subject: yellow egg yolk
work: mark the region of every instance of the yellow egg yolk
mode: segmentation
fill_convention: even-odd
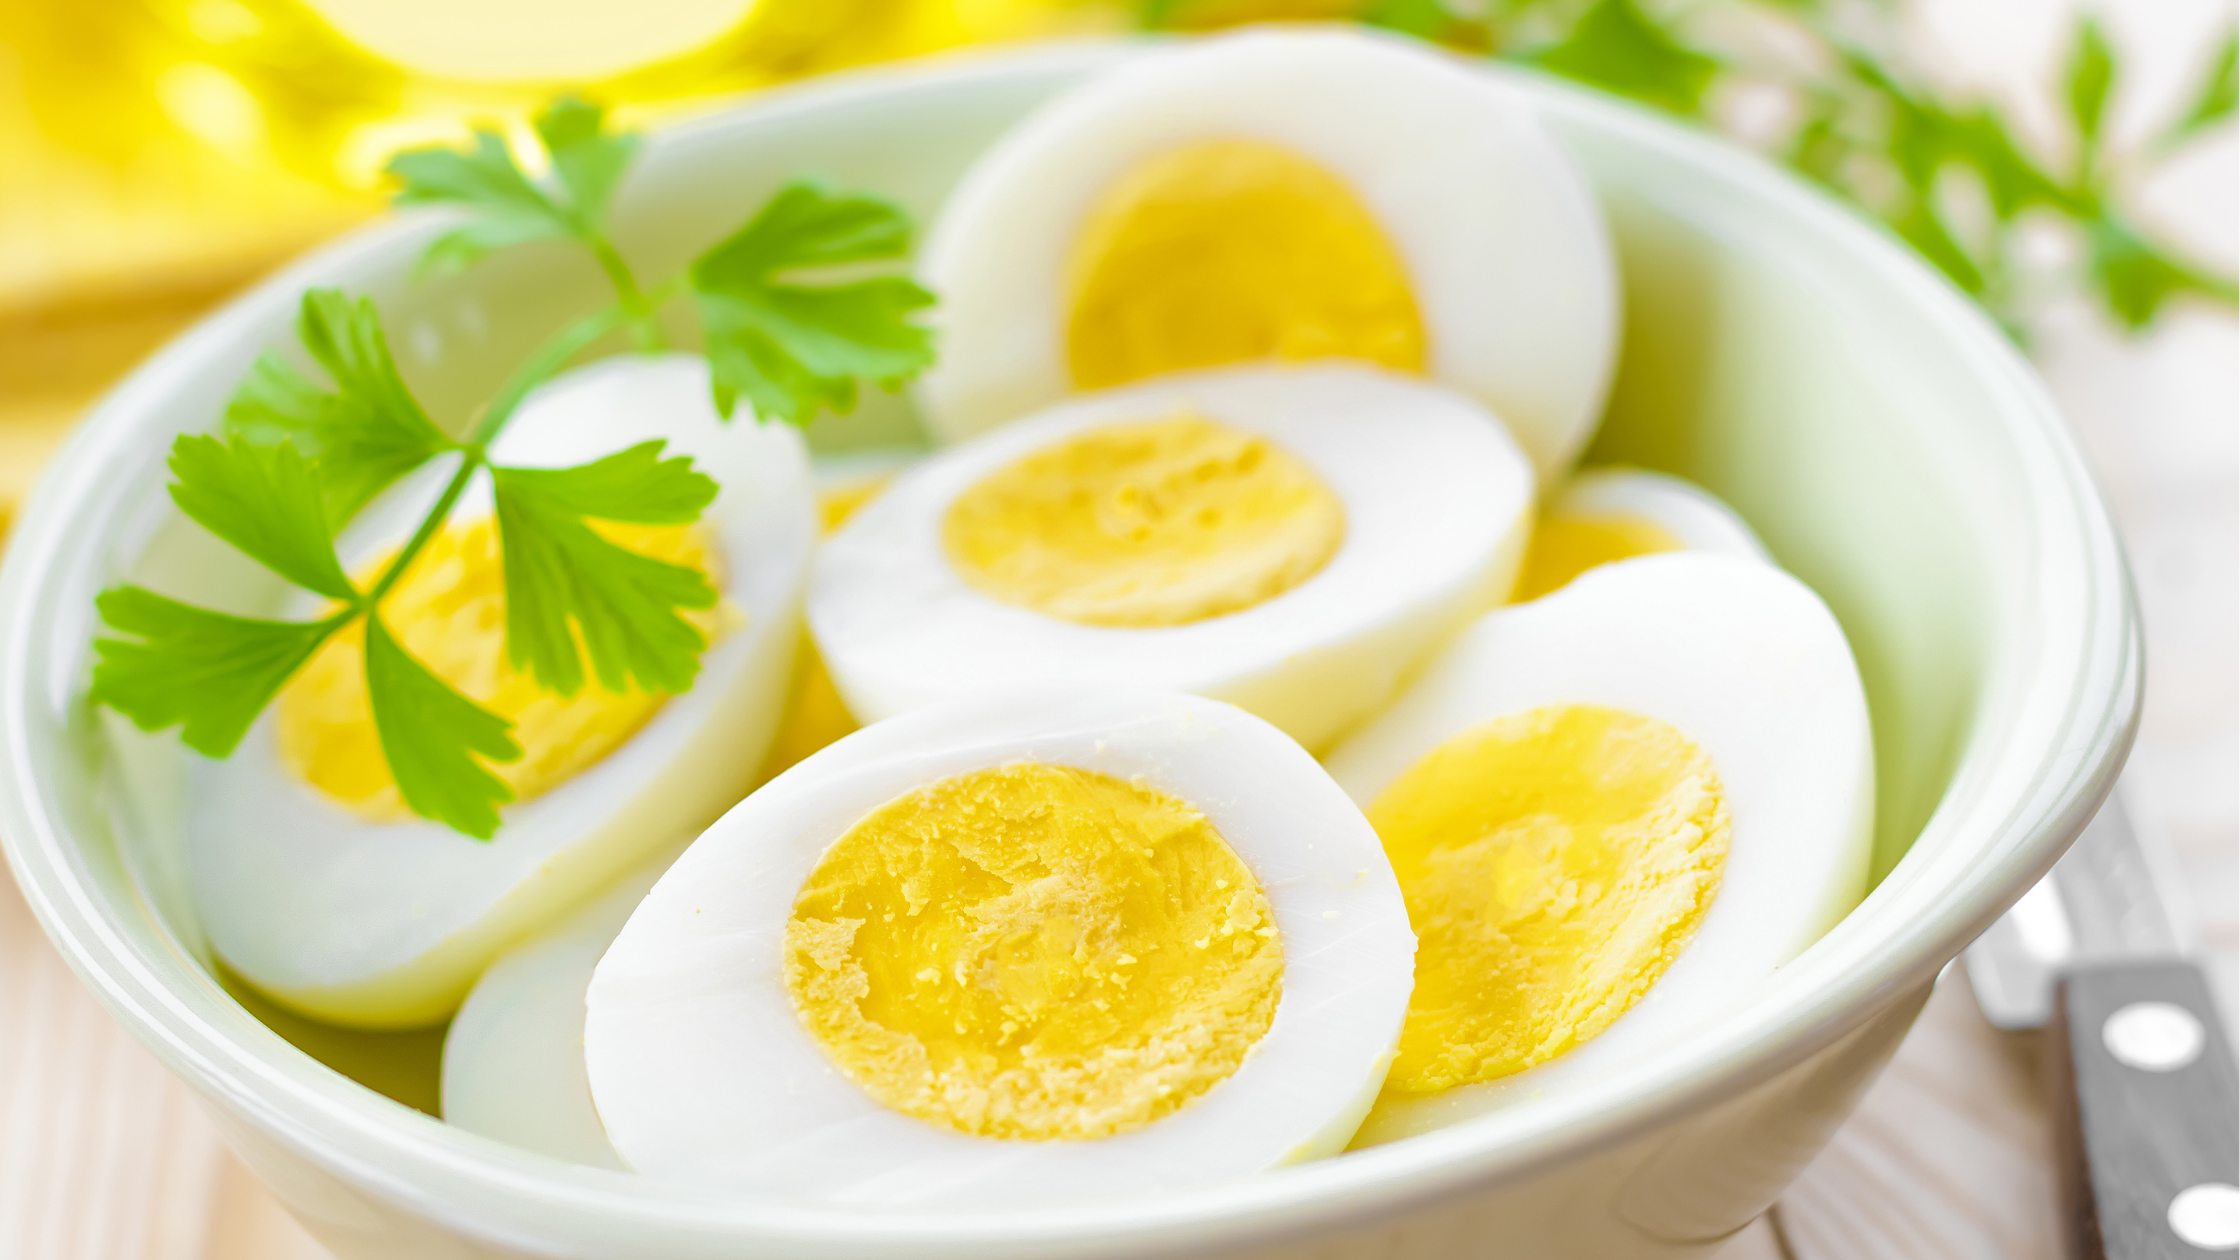
[[[383,619],[411,655],[470,700],[511,722],[524,755],[512,762],[487,764],[521,801],[536,796],[596,763],[635,733],[668,698],[659,693],[608,691],[592,677],[573,698],[553,694],[513,666],[506,656],[503,564],[495,519],[483,517],[444,525],[382,601]],[[371,714],[363,668],[363,622],[330,639],[283,691],[278,705],[277,744],[282,761],[299,777],[368,821],[396,821],[411,817],[391,774]],[[594,522],[595,528],[612,541],[653,558],[699,568],[721,587],[713,543],[700,526],[641,526]],[[727,601],[714,609],[682,613],[710,640],[739,615]],[[370,584],[390,558],[384,555],[355,575],[361,588]]]
[[[1271,1024],[1281,993],[1283,951],[1270,908],[1253,875],[1201,811],[1152,787],[1073,767],[1022,762],[945,778],[887,803],[864,817],[824,853],[797,898],[785,935],[786,986],[800,1020],[842,1072],[881,1103],[922,1121],[976,1136],[1033,1140],[1092,1140],[1134,1130],[1182,1107],[1234,1072]]]
[[[1222,138],[1184,146],[1140,163],[1104,190],[1083,223],[1072,256],[1067,351],[1072,378],[1080,388],[1103,388],[1174,370],[1267,359],[1356,358],[1406,372],[1421,372],[1427,359],[1425,336],[1404,263],[1376,219],[1336,175],[1292,151],[1264,142]]]
[[[1262,436],[1244,433],[1194,414],[1154,421],[1116,424],[1082,432],[997,470],[957,498],[944,520],[944,542],[950,561],[966,582],[992,598],[1079,624],[1138,627],[1177,626],[1243,610],[1281,594],[1319,572],[1344,539],[1345,519],[1341,502],[1311,469]]]
[[[1386,1089],[1419,1096],[1507,1076],[1540,1063],[1596,1036],[1642,997],[1685,946],[1718,890],[1730,826],[1720,781],[1708,756],[1673,727],[1649,718],[1601,707],[1565,704],[1507,716],[1457,735],[1426,756],[1381,794],[1367,812],[1394,866],[1418,940],[1415,987]]]
[[[1512,598],[1516,603],[1538,598],[1562,588],[1588,569],[1630,557],[1682,550],[1684,545],[1657,524],[1637,517],[1552,514],[1543,516],[1535,528]]]

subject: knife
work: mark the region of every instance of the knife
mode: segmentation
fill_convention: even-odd
[[[1967,951],[1966,965],[1980,1005],[1991,1024],[2010,1029],[2043,1028],[2065,1210],[2074,1260],[2174,1260],[2232,1255],[2240,1245],[2240,1099],[2232,1050],[2202,969],[2186,957],[2186,941],[2173,923],[2171,882],[2163,852],[2142,844],[2124,808],[2120,787],[2054,868]]]

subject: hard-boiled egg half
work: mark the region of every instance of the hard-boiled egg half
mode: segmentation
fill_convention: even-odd
[[[1441,654],[1398,702],[1334,751],[1327,765],[1380,832],[1420,939],[1415,991],[1393,1069],[1357,1143],[1389,1141],[1590,1080],[1654,1052],[1749,1000],[1756,986],[1830,927],[1864,892],[1873,813],[1872,751],[1861,682],[1842,631],[1824,604],[1799,581],[1760,561],[1711,553],[1642,556],[1593,569],[1548,597],[1488,613]]]
[[[1771,558],[1753,532],[1729,506],[1695,484],[1667,474],[1632,468],[1608,467],[1580,470],[1542,509],[1513,598],[1522,602],[1557,590],[1591,567],[1635,556],[1683,550],[1716,552],[1769,562]]]
[[[1239,704],[1313,749],[1376,710],[1425,654],[1510,590],[1529,528],[1533,475],[1504,426],[1459,393],[1353,363],[1208,369],[1087,395],[935,455],[904,474],[856,514],[819,552],[808,601],[811,631],[849,710],[869,722],[933,701],[1023,681],[1101,682],[1185,690]]]
[[[1261,29],[1148,56],[1060,97],[1011,131],[979,160],[946,204],[922,252],[921,273],[941,297],[941,362],[918,381],[917,394],[936,433],[953,442],[1037,411],[1074,391],[1114,387],[1166,372],[1246,361],[1350,358],[1437,380],[1480,400],[1508,423],[1545,479],[1567,466],[1601,415],[1619,330],[1612,250],[1592,193],[1514,89],[1423,45],[1344,29]]]
[[[835,1204],[980,1208],[1195,1185],[1341,1149],[1378,1090],[1407,1002],[1414,941],[1390,868],[1361,812],[1298,745],[1265,723],[1218,701],[1168,692],[1043,685],[919,709],[848,736],[765,785],[696,840],[651,890],[600,962],[588,990],[584,1045],[590,1087],[606,1132],[629,1167],[666,1178]]]
[[[501,956],[485,970],[450,1021],[443,1044],[440,1095],[443,1120],[463,1129],[570,1162],[603,1167],[621,1168],[593,1105],[583,1063],[584,995],[596,964],[673,856],[668,852],[617,879],[600,895]]]
[[[359,637],[338,638],[296,676],[230,759],[194,763],[185,804],[192,895],[218,955],[257,987],[302,1012],[343,1024],[402,1027],[433,1022],[450,1013],[487,962],[520,935],[583,899],[660,846],[703,827],[750,788],[783,708],[800,631],[799,606],[816,527],[805,449],[793,428],[715,414],[704,360],[678,355],[613,359],[555,379],[525,402],[491,452],[496,463],[564,468],[658,437],[719,483],[720,494],[691,527],[611,527],[610,537],[656,557],[704,567],[722,599],[698,624],[708,639],[694,687],[679,695],[610,692],[592,680],[572,699],[547,693],[505,661],[502,567],[486,490],[464,502],[382,606],[407,651],[468,696],[514,722],[522,759],[490,766],[516,793],[493,840],[482,843],[410,814],[401,804],[368,713]],[[380,563],[426,511],[436,492],[424,479],[398,487],[344,535],[342,555],[355,571]]]

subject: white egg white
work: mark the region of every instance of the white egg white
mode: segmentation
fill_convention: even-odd
[[[797,1201],[967,1209],[1130,1194],[1200,1184],[1342,1149],[1388,1068],[1412,981],[1413,938],[1395,880],[1371,828],[1316,762],[1276,729],[1226,704],[1174,693],[1045,685],[921,709],[852,734],[774,779],[700,836],[646,897],[598,966],[588,993],[585,1050],[591,1089],[607,1133],[629,1166],[648,1174]],[[1095,1140],[1028,1142],[968,1136],[885,1108],[836,1069],[794,1014],[783,977],[783,931],[800,888],[827,847],[875,807],[942,778],[1026,760],[1142,779],[1204,812],[1259,882],[1271,906],[1285,955],[1281,997],[1272,1025],[1234,1073],[1182,1108],[1135,1131]]]
[[[1550,517],[1630,518],[1652,524],[1673,538],[1684,550],[1715,552],[1771,563],[1770,555],[1750,527],[1727,504],[1693,483],[1667,474],[1627,467],[1602,467],[1580,470],[1552,500],[1545,512]]]
[[[444,1039],[440,1105],[446,1123],[531,1151],[589,1166],[621,1168],[591,1099],[583,1060],[584,994],[596,964],[670,860],[668,854],[621,877],[595,899],[506,953],[485,970],[450,1022]]]
[[[409,1028],[448,1016],[488,961],[518,938],[582,901],[677,835],[695,833],[747,791],[781,716],[800,633],[800,599],[817,526],[805,448],[792,427],[720,420],[710,402],[706,363],[695,356],[611,359],[561,377],[532,394],[491,452],[501,465],[564,467],[659,437],[718,481],[722,491],[703,516],[721,549],[719,590],[742,620],[708,647],[694,688],[669,700],[632,737],[595,765],[532,799],[506,807],[495,839],[483,843],[426,820],[369,823],[300,780],[280,762],[269,709],[229,759],[192,762],[184,806],[189,879],[197,909],[219,956],[259,988],[313,1017],[360,1026]],[[434,500],[435,487],[425,476],[400,487],[343,538],[343,559],[353,566],[395,544]],[[458,511],[488,511],[486,487]]]
[[[1332,775],[1364,809],[1419,760],[1456,735],[1496,718],[1551,705],[1592,703],[1669,723],[1710,756],[1723,785],[1732,828],[1720,886],[1690,943],[1640,1002],[1588,1043],[1515,1076],[1430,1096],[1382,1099],[1356,1136],[1357,1147],[1409,1136],[1595,1079],[1655,1052],[1749,1001],[1759,984],[1827,931],[1865,892],[1874,808],[1873,752],[1863,689],[1841,626],[1810,588],[1765,563],[1723,555],[1682,552],[1636,558],[1600,566],[1546,597],[1486,614],[1441,655],[1390,709],[1348,739],[1326,759]]]
[[[1335,173],[1371,212],[1403,261],[1428,340],[1427,375],[1481,400],[1508,423],[1544,478],[1553,478],[1580,449],[1602,412],[1617,346],[1619,302],[1611,244],[1591,190],[1513,87],[1422,44],[1353,29],[1259,29],[1177,46],[1111,71],[1043,107],[984,154],[951,196],[922,250],[920,271],[940,298],[941,360],[915,386],[930,425],[946,441],[960,440],[1050,405],[1072,389],[1064,344],[1073,248],[1087,214],[1109,186],[1141,162],[1197,140],[1252,139],[1281,145]]]
[[[821,548],[811,583],[808,618],[819,649],[850,711],[869,722],[933,701],[1031,680],[1167,687],[1219,698],[1259,715],[1313,749],[1374,712],[1427,653],[1511,589],[1529,529],[1534,478],[1523,454],[1500,423],[1462,396],[1423,382],[1351,364],[1213,369],[1086,395],[937,455],[905,472]],[[968,585],[946,558],[941,527],[952,502],[988,475],[1065,437],[1108,424],[1157,419],[1187,411],[1267,438],[1320,476],[1345,509],[1345,541],[1321,571],[1279,596],[1237,612],[1171,628],[1080,625],[998,601]]]

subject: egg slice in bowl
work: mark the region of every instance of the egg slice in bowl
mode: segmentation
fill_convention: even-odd
[[[622,1159],[642,1173],[800,1199],[870,1206],[981,1208],[1189,1186],[1341,1149],[1376,1092],[1406,1003],[1414,937],[1373,831],[1316,762],[1275,728],[1223,703],[1171,692],[1037,686],[919,710],[852,734],[767,784],[698,838],[648,895],[598,965],[586,997],[585,1060],[599,1116]]]
[[[592,1103],[583,1061],[584,993],[597,962],[674,855],[665,851],[660,857],[619,877],[595,898],[502,955],[483,972],[449,1024],[443,1044],[439,1098],[445,1123],[575,1164],[621,1168]]]
[[[1482,401],[1509,424],[1545,479],[1569,464],[1601,413],[1617,341],[1617,296],[1611,246],[1592,194],[1516,91],[1421,45],[1350,30],[1264,29],[1205,41],[1121,67],[1058,99],[1009,132],[974,165],[942,211],[921,254],[921,271],[941,299],[942,360],[915,387],[935,433],[953,442],[1041,409],[1075,390],[1113,387],[1166,372],[1248,361],[1350,358],[1437,380]]]
[[[721,597],[698,626],[707,639],[694,685],[681,695],[610,692],[594,680],[572,699],[545,693],[505,663],[502,568],[487,497],[466,500],[384,603],[384,615],[411,653],[467,695],[512,720],[525,756],[493,767],[516,793],[493,840],[480,842],[409,814],[398,800],[365,705],[359,640],[337,639],[298,675],[228,760],[191,762],[184,805],[188,876],[196,906],[218,956],[252,984],[293,1008],[338,1023],[384,1028],[433,1023],[451,1012],[487,962],[516,938],[581,900],[664,844],[703,826],[749,789],[783,708],[798,636],[800,599],[816,525],[805,450],[795,430],[715,415],[704,361],[682,355],[612,360],[559,378],[530,397],[492,451],[494,461],[519,466],[568,467],[656,437],[717,481],[721,492],[695,525],[666,530],[616,529],[610,537],[645,554],[703,568]],[[344,535],[339,550],[354,569],[380,562],[435,498],[424,477],[401,486]]]
[[[1602,565],[1545,598],[1488,613],[1437,658],[1396,704],[1333,751],[1327,765],[1375,824],[1403,888],[1420,941],[1415,994],[1392,1074],[1356,1143],[1390,1141],[1566,1087],[1632,1062],[1745,1002],[1757,984],[1815,940],[1864,894],[1873,815],[1873,755],[1861,682],[1842,631],[1823,603],[1797,580],[1758,560],[1683,552]]]
[[[1533,478],[1523,454],[1497,420],[1457,393],[1359,365],[1211,369],[1086,396],[939,454],[906,473],[860,511],[819,552],[808,610],[815,640],[849,709],[866,722],[992,686],[1038,680],[1124,684],[1192,691],[1240,705],[1314,748],[1374,711],[1422,656],[1510,590],[1528,530]]]
[[[1522,602],[1557,590],[1590,568],[1635,556],[1685,550],[1714,552],[1771,562],[1769,554],[1753,532],[1729,506],[1693,483],[1662,473],[1624,467],[1581,469],[1543,506],[1513,598]]]

